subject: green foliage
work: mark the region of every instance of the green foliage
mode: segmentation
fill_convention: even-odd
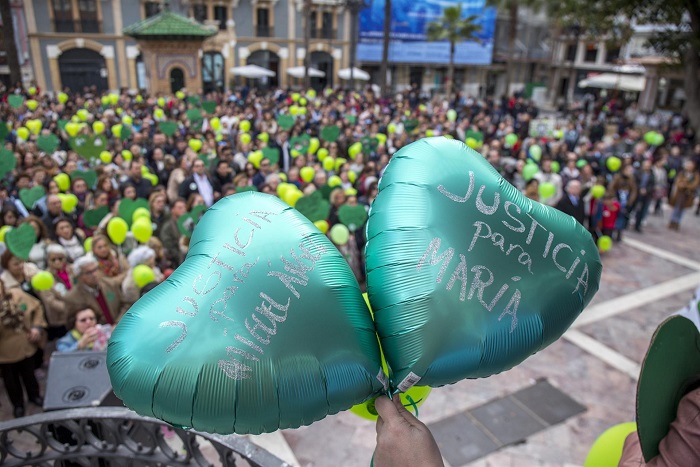
[[[478,40],[476,35],[481,29],[480,25],[476,24],[477,16],[472,15],[462,19],[462,4],[445,8],[441,18],[428,24],[427,35],[429,41],[449,41],[453,47],[458,42],[472,40]]]

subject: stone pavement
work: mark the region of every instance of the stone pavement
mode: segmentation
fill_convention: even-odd
[[[564,337],[512,370],[485,379],[461,381],[453,385],[434,389],[420,411],[420,418],[431,426],[459,413],[531,386],[543,379],[585,407],[586,411],[534,434],[522,443],[503,448],[467,465],[475,467],[581,466],[594,439],[610,426],[634,419],[636,380],[647,345],[657,325],[671,313],[685,306],[700,280],[700,219],[688,209],[679,233],[666,229],[669,213],[667,209],[662,217],[650,216],[643,234],[627,231],[622,242],[603,256],[604,269],[600,292]],[[250,437],[253,441],[294,465],[319,467],[328,466],[369,467],[375,443],[374,424],[345,411],[303,428]],[[7,420],[12,415],[3,387],[0,391],[0,420]],[[39,410],[29,405],[28,414]]]

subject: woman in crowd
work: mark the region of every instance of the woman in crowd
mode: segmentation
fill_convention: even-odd
[[[99,234],[93,237],[91,248],[91,252],[98,262],[99,268],[102,273],[105,277],[116,278],[121,281],[128,269],[128,263],[125,257],[112,248],[112,244],[106,236]]]
[[[50,239],[45,225],[39,218],[33,215],[30,215],[21,221],[20,224],[29,223],[36,233],[37,242],[32,247],[29,254],[29,261],[35,264],[40,270],[45,270],[47,266],[47,247],[52,243]]]
[[[60,245],[56,244],[48,245],[47,252],[48,271],[53,275],[54,283],[50,289],[37,292],[45,308],[48,325],[48,335],[49,341],[64,335],[66,331],[66,305],[64,299],[65,295],[70,291],[73,286],[73,279],[72,268],[68,267],[67,255],[65,249]]]
[[[91,308],[86,308],[70,314],[67,318],[67,323],[70,330],[56,342],[56,350],[59,352],[70,352],[77,351],[92,350],[94,344],[100,333],[97,327],[97,321],[95,312]]]
[[[163,225],[167,220],[169,216],[167,208],[165,191],[158,191],[152,193],[149,198],[149,207],[151,215],[151,221],[154,227],[152,235],[157,238],[160,237],[160,231]]]
[[[0,264],[3,270],[0,274],[0,279],[4,284],[6,289],[9,290],[16,288],[21,290],[29,294],[36,295],[31,285],[31,278],[40,271],[34,263],[24,260],[16,256],[8,249],[0,257]]]
[[[54,220],[54,234],[58,244],[64,247],[68,255],[69,261],[72,262],[85,254],[82,233],[79,233],[75,230],[71,221],[66,218],[61,217]]]
[[[39,300],[25,293],[19,288],[7,288],[2,280],[0,283],[0,369],[7,394],[13,406],[13,414],[15,418],[23,417],[25,413],[24,392],[29,402],[39,407],[43,406],[43,399],[40,394],[40,389],[34,371],[41,359],[39,355],[39,348],[45,338],[45,326],[44,313]]]
[[[683,164],[683,169],[676,177],[671,194],[669,198],[669,203],[673,208],[669,228],[673,230],[679,230],[680,224],[684,211],[692,206],[694,202],[700,182],[700,175],[697,173],[695,163],[689,159]]]
[[[145,265],[150,267],[154,272],[156,282],[162,281],[162,274],[160,270],[156,265],[156,252],[148,246],[143,245],[136,248],[128,255],[129,269],[122,283],[122,292],[124,299],[127,303],[133,303],[137,301],[140,296],[140,291],[134,280],[133,275],[134,268],[139,265]]]

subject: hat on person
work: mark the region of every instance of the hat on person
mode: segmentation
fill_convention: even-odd
[[[680,400],[700,383],[700,332],[692,321],[682,316],[672,316],[663,322],[655,331],[643,363],[637,389],[636,412],[638,434],[643,455],[646,462],[659,455],[659,444],[668,433],[671,423],[675,420]]]
[[[151,258],[155,257],[155,251],[151,248],[147,246],[143,245],[137,247],[129,253],[127,259],[130,266],[132,269],[138,265],[146,263]]]

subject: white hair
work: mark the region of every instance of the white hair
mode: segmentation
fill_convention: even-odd
[[[62,245],[58,244],[49,244],[46,249],[46,253],[48,257],[49,254],[53,254],[67,256],[67,253],[65,249]]]
[[[80,276],[84,267],[93,264],[97,264],[97,260],[91,255],[86,255],[80,257],[74,261],[73,266],[72,264],[74,275],[76,276]]]
[[[138,265],[146,263],[151,258],[155,257],[155,251],[151,248],[147,246],[143,245],[137,247],[129,253],[128,258],[128,262],[131,268],[133,268]]]

